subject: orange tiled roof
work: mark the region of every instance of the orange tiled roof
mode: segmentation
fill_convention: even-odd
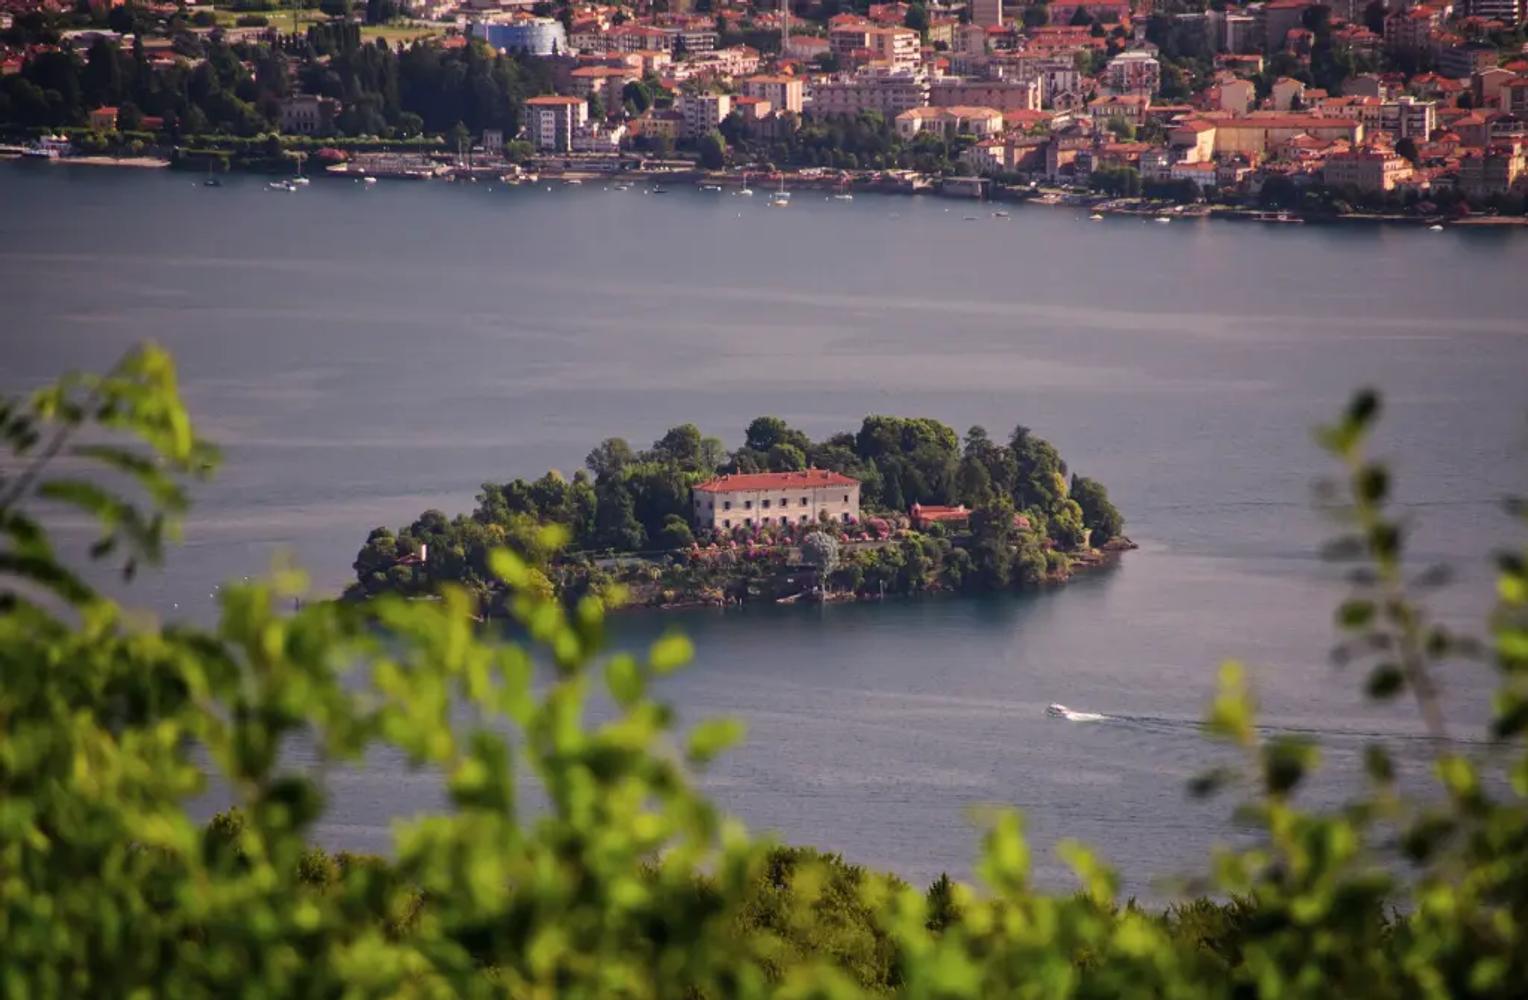
[[[724,475],[695,486],[695,491],[713,493],[791,489],[836,486],[858,486],[859,481],[839,473],[820,469],[810,469],[802,471],[765,473],[748,473]]]

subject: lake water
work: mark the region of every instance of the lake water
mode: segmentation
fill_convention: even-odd
[[[324,589],[338,590],[369,527],[406,523],[427,506],[467,510],[480,482],[575,468],[594,441],[618,433],[641,445],[686,420],[735,444],[751,417],[776,413],[815,435],[853,427],[869,412],[930,416],[1004,436],[1019,422],[1057,443],[1073,468],[1106,482],[1142,548],[1115,570],[1039,595],[622,618],[619,630],[635,644],[676,623],[696,638],[699,663],[666,687],[685,720],[727,712],[747,720],[750,738],[706,779],[718,798],[752,826],[924,881],[942,870],[968,874],[981,805],[1008,802],[1026,810],[1045,883],[1066,884],[1048,849],[1063,834],[1090,842],[1125,871],[1127,891],[1153,893],[1157,878],[1192,868],[1208,844],[1234,835],[1226,803],[1190,803],[1183,784],[1215,756],[1195,726],[1225,656],[1249,663],[1268,724],[1323,733],[1332,776],[1315,794],[1340,796],[1366,733],[1416,733],[1412,712],[1364,705],[1357,675],[1336,673],[1326,660],[1337,575],[1314,555],[1330,526],[1311,510],[1310,482],[1327,467],[1308,432],[1365,382],[1385,390],[1389,412],[1382,441],[1417,529],[1418,556],[1453,562],[1460,578],[1438,603],[1462,623],[1490,596],[1486,553],[1512,536],[1499,498],[1528,484],[1528,234],[1114,219],[1092,224],[1074,209],[1018,208],[1004,221],[979,206],[930,198],[860,197],[848,204],[801,192],[787,211],[726,194],[381,183],[375,189],[321,180],[297,194],[276,194],[252,177],[213,190],[173,173],[17,164],[0,170],[0,389],[21,390],[71,367],[99,368],[148,336],[173,348],[199,425],[226,449],[226,469],[199,493],[183,549],[128,592],[131,601],[182,617],[206,618],[217,581],[261,572],[277,550],[293,550]],[[336,781],[329,843],[383,849],[388,818],[437,804],[437,780],[385,759]],[[1480,734],[1491,678],[1484,666],[1448,674],[1448,713],[1460,734]],[[1049,701],[1110,717],[1090,724],[1044,718]]]

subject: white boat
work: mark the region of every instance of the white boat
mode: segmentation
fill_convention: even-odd
[[[611,190],[620,191],[627,191],[631,189],[632,185],[628,183],[617,183],[611,186]]]
[[[790,194],[785,188],[785,182],[783,174],[780,179],[778,190],[771,197],[771,205],[780,207],[784,207],[789,204]]]
[[[1429,231],[1443,231],[1444,227],[1440,224],[1434,224],[1428,227]]]
[[[1154,219],[1155,222],[1160,223],[1169,223],[1173,220],[1166,216],[1159,216]]]
[[[581,179],[577,178],[566,178],[564,184],[570,186],[577,186],[583,183]]]
[[[992,218],[1005,219],[1009,217],[1009,212],[1000,210],[992,213]]]
[[[853,201],[853,195],[847,192],[844,192],[833,195],[833,200],[846,201]]]
[[[295,186],[306,186],[310,184],[310,180],[306,177],[298,176],[289,180],[289,183]]]
[[[373,185],[377,183],[377,178],[373,176],[368,175],[361,178],[364,185]]]
[[[1051,703],[1046,707],[1045,714],[1052,717],[1065,717],[1069,710],[1063,705],[1056,703]]]
[[[289,180],[273,182],[268,183],[268,189],[276,191],[291,192],[297,191],[298,187]]]
[[[740,195],[749,197],[753,196],[755,192],[752,189],[745,186],[737,192]]]
[[[60,158],[73,152],[73,148],[67,137],[49,134],[41,137],[22,151],[24,157],[53,160]]]
[[[1104,217],[1102,214],[1094,213],[1089,216],[1090,221],[1103,221]]]
[[[722,191],[721,186],[716,184],[702,184],[699,189],[702,191],[709,192],[718,193]]]

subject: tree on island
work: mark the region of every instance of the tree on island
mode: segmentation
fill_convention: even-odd
[[[1080,506],[1084,525],[1089,529],[1091,544],[1100,545],[1119,536],[1123,529],[1124,519],[1116,507],[1110,502],[1106,488],[1096,480],[1073,474],[1070,496]]]

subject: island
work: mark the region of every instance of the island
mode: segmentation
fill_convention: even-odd
[[[963,436],[935,419],[871,415],[855,433],[837,433],[817,442],[776,416],[754,419],[734,452],[690,423],[673,428],[643,451],[616,437],[599,443],[571,479],[554,470],[537,479],[483,484],[472,512],[454,517],[430,509],[402,529],[374,528],[357,556],[347,598],[358,600],[385,593],[425,597],[452,583],[472,593],[485,617],[504,614],[506,593],[488,565],[490,552],[506,546],[530,562],[535,587],[570,602],[592,594],[628,605],[652,607],[721,606],[750,602],[845,601],[914,593],[1002,591],[1064,582],[1080,569],[1106,565],[1134,544],[1123,535],[1124,520],[1100,482],[1070,472],[1056,447],[1021,425],[1003,442],[976,425]]]

